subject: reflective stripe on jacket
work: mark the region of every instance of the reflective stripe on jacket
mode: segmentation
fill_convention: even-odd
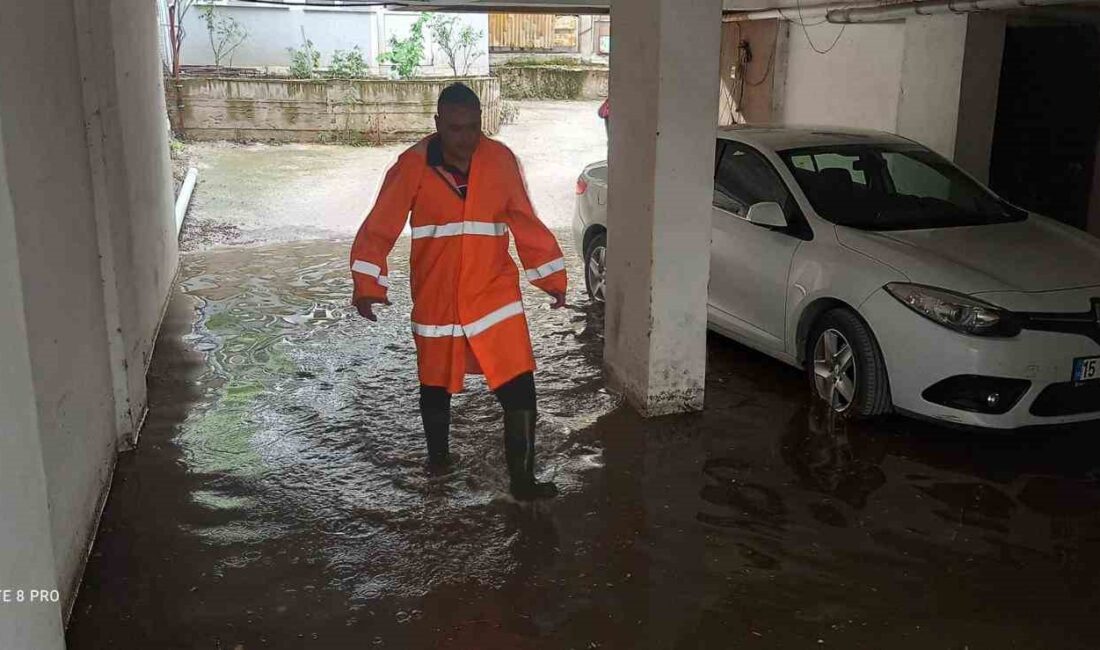
[[[494,389],[521,374],[536,369],[518,282],[518,270],[509,252],[510,235],[514,238],[526,278],[546,293],[565,293],[567,286],[563,255],[554,237],[534,212],[517,159],[505,145],[483,136],[471,160],[465,201],[454,186],[453,177],[440,167],[429,164],[429,146],[434,135],[405,151],[385,176],[377,201],[358,232],[350,255],[355,297],[386,298],[389,282],[386,258],[404,229],[411,211],[412,250],[409,269],[413,301],[412,328],[417,348],[420,382],[456,393],[462,390],[465,373],[484,373],[490,387]]]

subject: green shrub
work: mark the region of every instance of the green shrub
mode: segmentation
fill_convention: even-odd
[[[290,54],[291,63],[290,66],[290,73],[292,77],[299,79],[311,79],[315,77],[320,67],[320,53],[314,46],[310,40],[306,39],[301,48],[287,48]]]
[[[329,73],[331,77],[342,79],[356,79],[365,78],[368,74],[367,66],[359,46],[355,46],[351,51],[337,50],[333,52]]]
[[[408,38],[402,39],[391,37],[389,44],[390,50],[378,56],[380,62],[393,64],[399,77],[403,79],[408,79],[414,76],[424,55],[424,29],[431,17],[424,12],[413,25]]]
[[[511,58],[498,67],[597,67],[599,66],[586,65],[584,62],[573,57],[563,56],[550,56],[546,57],[526,56],[519,56]]]

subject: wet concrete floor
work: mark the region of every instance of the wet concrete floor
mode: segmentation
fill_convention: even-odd
[[[554,502],[524,507],[506,498],[498,407],[477,380],[455,405],[456,472],[439,478],[428,475],[416,407],[414,352],[408,329],[407,239],[393,260],[394,304],[376,326],[355,317],[347,306],[346,241],[320,241],[188,254],[150,372],[151,411],[137,451],[123,455],[68,633],[69,648],[810,648],[1087,648],[1100,646],[1100,432],[1096,427],[1005,435],[973,434],[897,419],[862,426],[836,421],[812,406],[800,373],[715,335],[710,338],[706,412],[644,421],[605,389],[600,367],[601,315],[575,294],[577,308],[551,312],[534,292],[527,295],[541,393],[540,464],[563,492]],[[579,264],[570,250],[573,287],[580,287]]]

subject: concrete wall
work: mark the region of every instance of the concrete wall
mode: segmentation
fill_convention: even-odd
[[[782,90],[787,54],[787,23],[776,20],[761,20],[744,22],[724,23],[722,28],[721,56],[719,65],[720,83],[719,110],[719,124],[726,125],[737,123],[769,123],[777,121],[775,102]],[[739,45],[746,42],[753,56],[739,73],[735,70],[742,54]]]
[[[144,408],[144,366],[175,265],[175,244],[164,234],[173,221],[163,97],[156,85],[159,71],[155,5],[138,0],[46,0],[7,6],[0,28],[0,136],[4,161],[0,168],[0,196],[10,198],[4,242],[18,253],[0,267],[5,298],[4,324],[0,328],[6,349],[25,348],[29,369],[5,352],[0,395],[24,395],[28,385],[33,392],[22,407],[33,409],[34,423],[26,413],[1,418],[6,426],[19,426],[19,434],[4,439],[3,461],[13,458],[29,463],[20,475],[32,476],[35,456],[41,460],[46,498],[35,516],[33,499],[19,503],[1,502],[0,519],[32,521],[39,515],[49,522],[49,541],[26,538],[52,554],[52,583],[60,590],[62,605],[71,604],[106,494],[115,460]],[[0,544],[0,584],[8,585],[24,571],[37,571],[19,544]],[[3,648],[59,647],[55,643],[10,644],[0,641]],[[17,302],[9,286],[15,281],[20,289]],[[21,315],[24,331],[11,323]]]
[[[988,181],[995,124],[1006,26],[1005,14],[986,13],[967,16],[966,46],[960,80],[960,99],[957,111],[957,123],[966,126],[956,129],[955,149],[952,156],[955,162],[984,182]]]
[[[183,123],[187,138],[314,142],[354,138],[368,142],[409,140],[433,132],[436,103],[440,91],[455,79],[408,81],[369,80],[363,81],[321,81],[185,78],[182,84],[184,99]],[[483,107],[483,129],[491,135],[499,131],[501,114],[500,82],[491,78],[465,78],[465,82],[480,96]]]
[[[949,158],[953,154],[957,124],[955,120],[944,121],[944,116],[953,113],[959,104],[961,90],[960,75],[965,54],[966,18],[951,15],[939,15],[906,22],[902,97],[907,100],[899,111],[897,129]]]
[[[374,46],[376,11],[364,8],[347,8],[338,12],[325,8],[267,6],[266,5],[217,5],[216,11],[237,21],[249,34],[248,38],[233,54],[232,65],[244,67],[287,66],[290,60],[287,48],[302,46],[303,34],[322,52],[323,64],[328,65],[332,51],[339,49],[349,50],[358,45],[366,58]],[[181,60],[188,65],[213,65],[214,61],[207,28],[199,10],[208,3],[197,2],[188,13],[183,23],[187,33],[182,49]]]
[[[841,27],[828,24],[807,27],[805,33],[801,27],[792,23],[788,43],[785,95],[780,117],[784,123],[838,126],[852,126],[892,131],[896,130],[905,37],[905,23],[886,23],[862,25],[848,25],[835,47],[826,54],[820,54],[812,48],[806,33],[818,50],[825,50],[833,43]]]
[[[609,72],[608,68],[579,67],[561,66],[502,65],[493,68],[493,76],[500,79],[502,96],[508,99],[562,99],[566,100],[589,99],[602,99],[608,96]]]
[[[896,131],[902,135],[915,139],[955,162],[982,180],[987,179],[994,122],[1005,26],[1003,15],[941,15],[906,20],[904,61]]]
[[[109,478],[116,450],[114,406],[92,185],[85,132],[81,83],[72,0],[47,0],[8,6],[0,31],[0,100],[3,106],[5,155],[21,263],[24,305],[45,472],[47,477],[56,571],[66,596],[71,596]]]
[[[181,52],[183,65],[214,65],[214,59],[207,28],[200,12],[201,7],[213,4],[218,12],[235,19],[250,35],[233,54],[232,66],[282,69],[290,65],[289,48],[302,46],[304,34],[322,54],[322,66],[328,66],[335,50],[350,50],[358,45],[374,74],[389,75],[390,64],[380,65],[377,60],[378,54],[387,50],[390,37],[405,38],[420,14],[413,12],[393,12],[380,7],[359,7],[283,6],[224,1],[212,3],[199,0],[182,21],[187,33]],[[488,17],[484,14],[464,14],[455,14],[463,22],[482,32],[482,37],[477,49],[482,55],[471,67],[469,74],[479,76],[488,75]],[[453,73],[438,48],[431,44],[430,39],[420,73],[426,76],[449,76]]]
[[[898,133],[927,145],[984,181],[988,173],[1005,25],[1003,15],[993,14],[917,16],[903,22],[847,25],[842,34],[839,26],[826,24],[807,27],[791,24],[786,61],[786,81],[779,115],[784,123],[868,128]]]
[[[3,138],[4,125],[0,121],[0,304],[5,305],[0,311],[0,470],[0,514],[4,522],[0,529],[0,589],[53,589],[57,587],[48,503],[48,493],[41,451],[38,420],[32,374],[13,206],[7,181],[6,160]],[[15,649],[55,649],[64,647],[60,603],[0,603],[0,647]]]

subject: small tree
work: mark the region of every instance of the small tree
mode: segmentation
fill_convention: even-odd
[[[352,50],[348,51],[340,50],[335,50],[332,55],[329,71],[330,76],[334,78],[345,79],[357,79],[367,77],[367,67],[360,46],[355,46]]]
[[[289,71],[292,77],[300,79],[309,79],[315,76],[320,66],[320,53],[309,39],[305,38],[305,33],[303,28],[302,32],[303,44],[302,48],[287,48],[290,53],[291,62]]]
[[[168,7],[169,37],[169,43],[171,52],[172,78],[178,82],[180,77],[181,62],[180,53],[183,42],[186,36],[186,32],[182,25],[184,19],[195,0],[169,0]]]
[[[169,24],[168,35],[171,57],[171,73],[176,106],[175,119],[172,123],[172,128],[175,133],[182,135],[184,131],[184,104],[182,94],[181,67],[181,52],[182,44],[186,36],[186,31],[182,26],[184,18],[195,0],[168,0],[168,20]],[[171,120],[171,110],[169,116]]]
[[[379,56],[378,60],[383,63],[390,63],[394,65],[399,77],[403,79],[411,78],[416,72],[424,55],[424,29],[429,20],[428,14],[422,14],[412,26],[408,38],[402,39],[391,37],[389,43],[390,49]]]
[[[434,42],[443,53],[455,76],[465,76],[469,73],[470,67],[484,54],[476,48],[484,34],[482,30],[476,30],[468,24],[461,24],[457,16],[446,16],[437,14],[431,17],[431,31]]]
[[[207,28],[216,66],[221,67],[223,61],[228,57],[231,67],[233,52],[240,47],[248,37],[248,33],[234,17],[217,14],[213,5],[204,6],[200,11]]]

